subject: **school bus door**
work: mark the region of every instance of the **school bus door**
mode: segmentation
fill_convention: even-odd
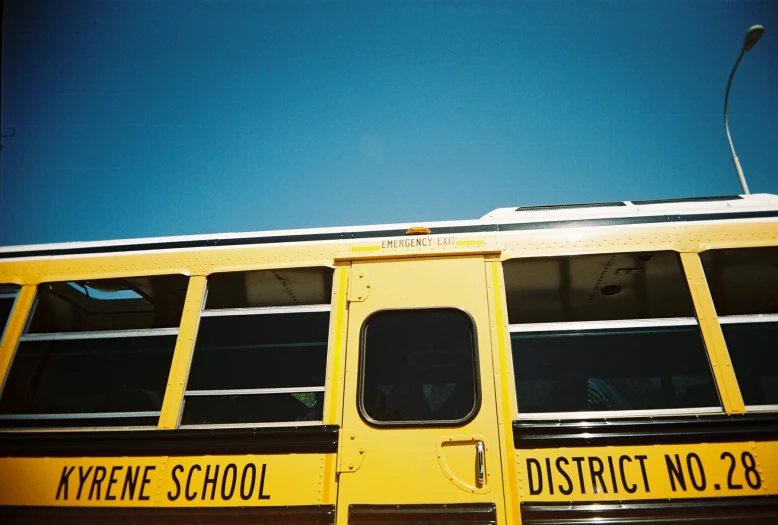
[[[415,522],[423,515],[424,523],[485,523],[504,522],[503,492],[491,355],[485,262],[482,256],[354,262],[351,267],[343,417],[338,462],[339,477],[337,523]]]

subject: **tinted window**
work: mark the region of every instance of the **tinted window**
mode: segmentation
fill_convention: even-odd
[[[574,332],[514,333],[511,338],[520,413],[599,411],[666,409],[719,406],[719,401],[702,342],[696,326],[680,327],[591,330]]]
[[[767,405],[778,405],[778,354],[774,345],[778,334],[778,247],[762,247],[706,251],[700,255],[708,284],[745,404],[750,406]]]
[[[778,247],[718,250],[703,252],[700,256],[718,316],[765,314],[778,314]]]
[[[321,421],[323,416],[323,392],[316,392],[308,395],[284,393],[280,394],[205,396],[193,396],[187,398],[182,419],[182,424],[234,424]]]
[[[188,380],[181,423],[185,425],[266,424],[322,421],[330,318],[330,302],[333,271],[328,268],[300,268],[217,274],[209,277],[206,306],[202,313]]]
[[[164,396],[186,292],[187,278],[181,275],[40,284],[27,331],[21,337],[0,397],[0,420],[4,426],[46,427],[156,425]]]
[[[577,256],[515,259],[504,262],[504,271],[510,324],[629,319],[693,317],[694,311],[690,294],[677,252],[642,252],[637,253],[599,254]]]
[[[719,408],[720,404],[703,339],[698,327],[688,285],[677,252],[641,252],[507,260],[504,270],[519,413],[595,412]]]
[[[461,422],[473,414],[477,407],[476,360],[472,320],[464,312],[453,309],[401,310],[379,312],[370,317],[363,327],[362,342],[361,413],[369,420],[379,423]]]
[[[332,288],[333,270],[329,268],[312,267],[314,268],[300,268],[264,270],[215,274],[209,278],[208,294],[205,309],[268,307],[329,304]]]
[[[39,285],[33,316],[28,330],[30,334],[39,333],[78,332],[164,328],[179,327],[189,278],[181,275],[162,276],[61,282]]]
[[[722,325],[723,332],[745,404],[750,405],[778,405],[778,352],[775,345],[778,340],[778,322],[760,322],[756,323],[746,323],[726,324]]]
[[[54,414],[160,411],[176,338],[175,334],[155,337],[135,337],[102,339],[23,341],[14,358],[13,367],[0,401],[0,414]]]
[[[312,312],[308,313],[265,315],[246,315],[230,317],[205,317],[201,320],[187,389],[192,390],[206,390],[303,387],[324,385],[326,364],[329,312]]]

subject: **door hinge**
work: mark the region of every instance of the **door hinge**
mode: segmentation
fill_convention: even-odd
[[[359,439],[358,433],[354,432],[345,432],[341,434],[346,438],[341,440],[341,444],[338,462],[338,473],[344,473],[355,472],[359,469],[366,454],[365,446]]]
[[[361,302],[366,300],[372,288],[372,284],[369,276],[366,271],[359,269],[352,269],[348,297],[348,302]]]

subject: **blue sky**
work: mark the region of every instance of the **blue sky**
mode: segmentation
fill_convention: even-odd
[[[748,26],[759,23],[767,28],[763,39],[745,57],[734,80],[730,101],[730,129],[752,193],[778,193],[778,2],[734,0],[344,2],[220,0],[4,0],[1,125],[3,134],[0,164],[0,245],[310,227],[477,218],[496,207],[731,194],[741,192],[724,134],[722,110],[725,86]]]

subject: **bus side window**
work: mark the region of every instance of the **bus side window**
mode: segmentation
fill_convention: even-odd
[[[208,427],[232,425],[271,426],[322,423],[333,270],[328,268],[300,268],[296,269],[251,271],[216,274],[209,277],[205,306],[202,312],[186,390],[181,425],[189,427]]]
[[[744,401],[749,411],[778,409],[778,354],[774,345],[778,338],[778,247],[762,247],[713,250],[703,252],[700,256],[725,340]]]
[[[47,283],[40,285],[26,328],[21,337],[0,395],[0,427],[48,428],[113,426],[155,427],[159,416],[185,298],[188,278],[181,275]]]
[[[14,303],[19,290],[19,286],[12,285],[0,284],[0,343],[2,342],[6,326],[10,318],[11,313],[13,309]]]
[[[601,417],[607,413],[686,410],[697,412],[721,412],[721,405],[678,255],[673,252],[653,252],[514,259],[504,262],[505,282],[519,414],[593,413]]]

